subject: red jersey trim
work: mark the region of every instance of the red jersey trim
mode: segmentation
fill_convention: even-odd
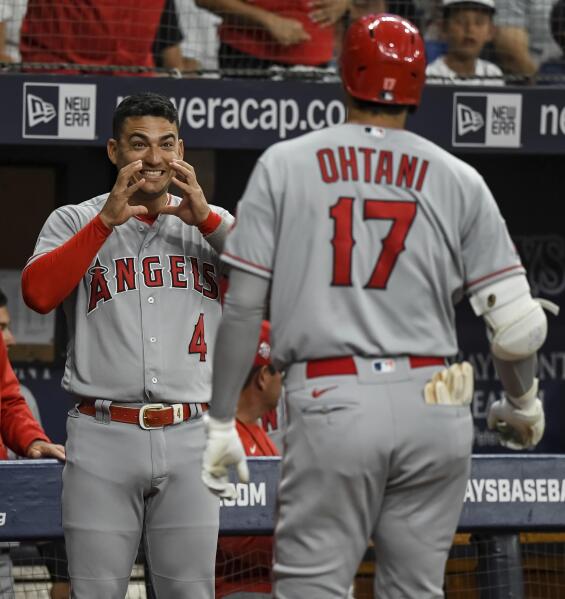
[[[486,275],[468,283],[465,287],[468,289],[484,281],[497,276],[504,273],[509,272],[516,269],[524,269],[523,264],[520,264],[505,268],[490,274]]]

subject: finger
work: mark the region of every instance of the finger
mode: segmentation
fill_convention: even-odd
[[[448,378],[448,387],[452,395],[456,402],[462,404],[464,399],[464,393],[465,389],[463,375],[459,364],[451,366]]]
[[[184,191],[189,192],[194,188],[187,181],[183,179],[179,179],[177,176],[173,176],[171,180],[176,184],[178,188]]]
[[[443,405],[448,405],[452,403],[452,397],[447,386],[443,381],[439,381],[435,387],[435,391],[437,399],[437,403]]]
[[[202,470],[202,479],[204,483],[211,492],[219,497],[227,499],[236,499],[236,491],[234,486],[225,478],[217,478],[211,475],[208,471]]]
[[[488,412],[487,417],[487,425],[489,429],[493,430],[497,427],[497,423],[499,420],[499,412],[500,402],[498,401],[491,405],[491,407]]]
[[[425,402],[428,404],[433,405],[437,403],[437,399],[435,393],[435,385],[431,382],[427,382],[424,388],[424,392]]]
[[[332,20],[330,16],[324,13],[318,14],[320,13],[317,13],[310,16],[310,20],[315,23],[319,26],[322,27],[326,27],[331,25],[332,24]]]
[[[28,453],[28,457],[32,459],[38,459],[42,457],[42,453],[39,449],[35,448],[31,448]]]
[[[141,178],[141,179],[132,184],[127,186],[127,187],[124,191],[125,196],[128,198],[132,196],[145,182],[145,178]]]
[[[472,402],[474,394],[474,376],[473,369],[472,365],[468,362],[463,362],[461,365],[461,374],[463,382],[464,390],[464,400],[466,404],[470,404]]]
[[[224,499],[235,500],[237,499],[237,492],[235,486],[231,483],[227,482],[219,493],[219,497]]]
[[[236,468],[238,476],[240,481],[245,483],[249,482],[249,470],[246,458],[245,457],[237,463]]]
[[[55,450],[55,457],[63,462],[66,461],[66,452],[64,446],[60,445],[56,445],[54,446]]]
[[[195,171],[193,167],[188,162],[180,161],[172,161],[170,164],[173,169],[188,179],[186,180],[191,180],[195,179]]]
[[[131,206],[131,212],[132,216],[139,216],[143,215],[148,214],[148,210],[146,206],[137,205],[135,206]]]
[[[176,215],[178,210],[179,206],[173,205],[167,205],[158,210],[159,214],[174,215]]]
[[[52,457],[56,459],[64,462],[66,458],[64,450],[61,446],[54,445],[47,448],[43,455],[45,457]]]
[[[142,160],[137,160],[121,168],[118,174],[116,184],[120,186],[121,189],[126,189],[132,176],[137,172],[141,171],[142,167]]]

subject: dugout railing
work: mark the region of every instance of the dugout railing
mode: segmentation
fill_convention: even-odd
[[[565,483],[565,455],[473,455],[471,472],[457,535],[451,553],[446,576],[446,596],[455,598],[500,599],[549,599],[565,597],[565,534]],[[0,541],[24,541],[54,539],[62,536],[60,499],[62,465],[53,460],[0,461]],[[280,462],[278,458],[249,458],[251,476],[250,484],[237,484],[238,498],[232,502],[224,501],[221,510],[221,534],[270,534],[273,530],[276,492]],[[539,564],[545,562],[551,579],[528,579],[525,573],[532,563]],[[359,574],[370,579],[372,548],[369,548]],[[370,591],[360,591],[357,597],[370,597]]]

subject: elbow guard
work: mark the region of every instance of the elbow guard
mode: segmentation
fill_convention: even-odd
[[[558,306],[546,300],[532,298],[528,281],[524,275],[518,275],[501,280],[482,288],[471,295],[470,302],[475,314],[484,318],[487,325],[492,353],[499,359],[509,361],[521,360],[534,354],[543,344],[547,335],[547,319],[543,308],[557,315],[559,310]]]

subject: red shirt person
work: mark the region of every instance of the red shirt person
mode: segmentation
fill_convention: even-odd
[[[6,347],[0,335],[0,459],[8,459],[7,446],[17,454],[31,458],[46,458],[50,457],[65,460],[64,448],[60,445],[53,444],[41,426],[34,418],[21,392],[18,380],[10,364]]]
[[[105,0],[89,0],[82,2],[48,2],[44,0],[30,0],[21,30],[20,50],[23,62],[68,63],[80,65],[109,65],[155,67],[152,49],[166,0],[145,0],[142,4],[136,0],[122,0],[118,3]]]
[[[247,378],[241,393],[236,414],[236,422],[237,430],[247,455],[254,457],[279,455],[277,448],[266,432],[261,423],[261,418],[276,408],[281,392],[281,374],[273,366],[270,359],[270,323],[264,320],[253,366]],[[271,569],[273,537],[269,536],[235,536],[219,538],[216,566],[216,598],[220,599],[234,593],[241,597],[241,593],[271,593]]]

